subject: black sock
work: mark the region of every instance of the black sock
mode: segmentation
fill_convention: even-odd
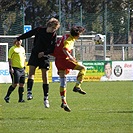
[[[43,88],[44,96],[44,100],[48,99],[49,86],[49,84],[43,84]]]
[[[24,88],[25,87],[19,87],[18,90],[19,97],[19,101],[23,100]]]
[[[11,86],[13,85],[9,86],[6,97],[9,97],[11,93],[12,93],[15,88],[14,88]]]
[[[28,79],[27,84],[27,91],[30,92],[32,91],[32,89],[34,81],[33,79]]]

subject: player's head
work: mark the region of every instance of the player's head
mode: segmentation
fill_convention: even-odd
[[[52,27],[56,29],[57,30],[60,26],[60,21],[59,23],[58,19],[55,18],[51,18],[46,24],[47,27]]]
[[[70,31],[70,33],[73,37],[77,37],[77,39],[80,35],[81,34],[85,31],[85,28],[81,26],[73,26]]]
[[[14,43],[14,45],[19,46],[22,44],[22,40],[17,41],[19,40],[15,40]]]

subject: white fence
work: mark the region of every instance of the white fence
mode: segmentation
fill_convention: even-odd
[[[94,35],[82,35],[75,43],[74,54],[77,59],[77,60],[82,61],[87,60],[85,61],[98,60],[114,60],[112,61],[119,60],[133,60],[133,44],[108,44],[108,42],[107,41],[106,46],[104,45],[95,45],[94,40],[93,42]],[[6,36],[0,35],[0,43],[8,43],[8,48],[9,48],[13,45],[13,41],[15,40],[17,36]],[[23,44],[26,50],[27,59],[28,59],[28,55],[30,55],[31,50],[33,46],[33,37],[25,40],[23,40]],[[58,36],[58,38],[60,37],[62,36]]]

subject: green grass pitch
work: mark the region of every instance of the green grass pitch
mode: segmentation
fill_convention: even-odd
[[[66,112],[60,107],[61,101],[59,93],[59,83],[50,83],[50,90],[49,94],[50,108],[45,108],[43,104],[43,98],[42,83],[35,83],[33,89],[33,93],[34,99],[30,101],[26,100],[26,86],[25,89],[25,93],[24,98],[26,101],[25,103],[18,103],[18,97],[17,88],[12,94],[10,98],[10,103],[6,103],[3,99],[6,93],[7,89],[10,84],[0,84],[0,133],[133,133],[133,81],[119,82],[83,82],[82,87],[87,93],[86,95],[82,95],[74,92],[72,90],[75,83],[69,82],[67,86],[67,100],[68,104],[72,111],[70,112]]]

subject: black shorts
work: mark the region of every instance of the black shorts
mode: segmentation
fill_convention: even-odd
[[[46,57],[38,58],[38,55],[33,52],[32,52],[28,62],[28,65],[35,66],[35,67],[39,67],[39,69],[43,68],[49,70],[50,66],[49,56],[47,55]]]
[[[24,84],[25,82],[25,72],[24,68],[20,69],[20,68],[13,67],[14,72],[12,75],[11,73],[12,83],[18,84],[16,83],[20,83]]]

